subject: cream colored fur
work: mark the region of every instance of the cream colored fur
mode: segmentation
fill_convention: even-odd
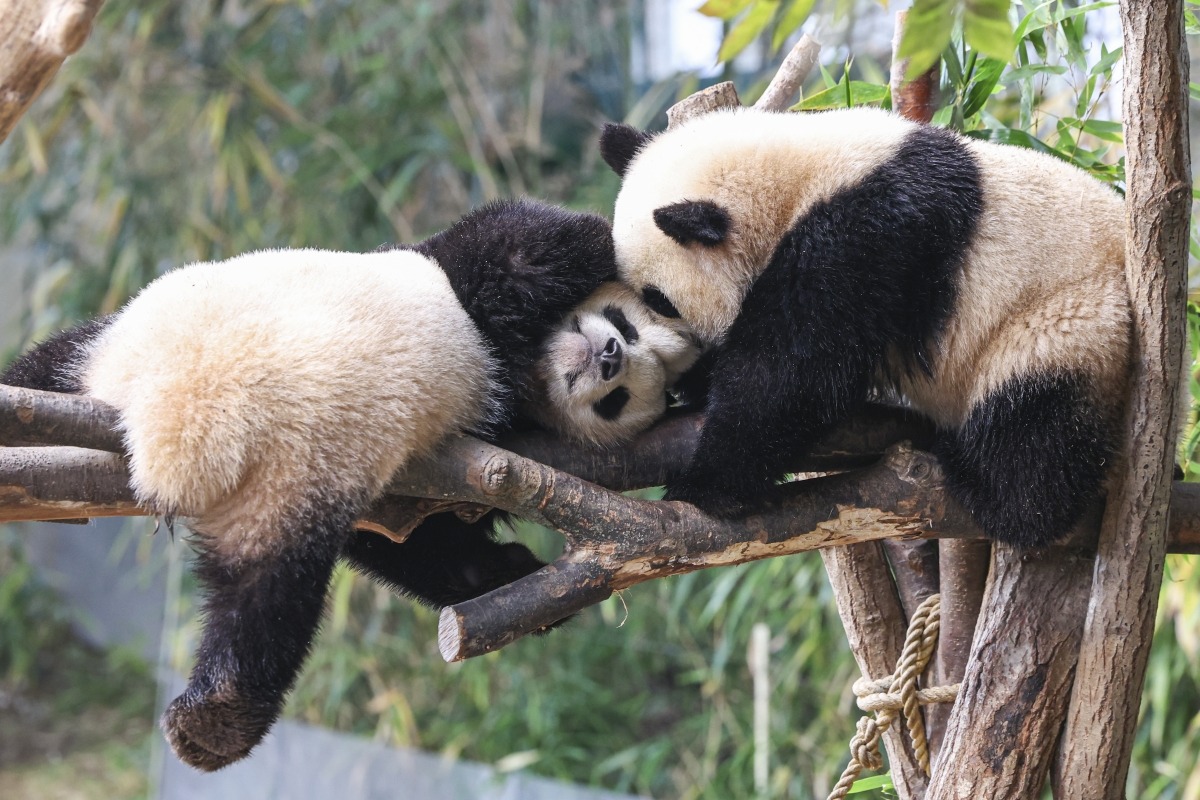
[[[652,311],[623,283],[606,283],[592,295],[550,336],[536,370],[544,400],[528,407],[533,416],[548,427],[573,438],[609,446],[625,442],[660,418],[666,409],[666,392],[695,362],[702,351],[697,337],[682,320],[665,318]],[[624,355],[621,373],[605,382],[595,358],[596,347],[614,336],[622,343]],[[632,396],[618,418],[608,421],[593,411],[593,405],[619,386],[627,388]],[[637,341],[631,344],[602,314],[606,306],[618,307],[638,332]],[[578,376],[570,384],[565,377],[571,372]]]
[[[936,411],[935,420],[947,425],[960,422],[970,406],[1015,373],[1068,370],[1092,376],[1095,390],[1118,405],[1124,398],[1129,366],[1131,318],[1124,266],[1124,208],[1118,195],[1083,172],[1059,160],[1030,150],[967,140],[982,166],[984,211],[967,258],[954,315],[939,342],[933,379],[919,377],[906,383],[903,389],[918,407]]]
[[[958,425],[970,406],[1011,375],[1043,369],[1077,369],[1094,377],[1097,391],[1110,392],[1119,403],[1127,373],[1130,312],[1124,275],[1123,204],[1117,194],[1077,169],[1049,156],[1017,148],[965,139],[981,166],[985,208],[960,281],[956,311],[938,345],[934,376],[906,380],[898,389],[943,424]],[[880,110],[859,109],[813,114],[773,114],[746,109],[703,116],[655,137],[629,164],[615,208],[614,233],[620,275],[635,287],[656,284],[678,308],[684,319],[709,342],[718,342],[731,325],[750,286],[765,267],[780,236],[813,204],[858,181],[890,157],[913,124]],[[727,242],[714,248],[680,246],[654,226],[653,209],[684,200],[712,200],[729,210],[734,226]]]
[[[781,114],[742,109],[709,113],[659,135],[638,153],[627,169],[615,207],[613,231],[621,278],[637,288],[654,283],[673,301],[683,317],[709,344],[719,341],[737,315],[746,292],[765,267],[778,241],[798,217],[818,202],[862,178],[893,154],[911,123],[866,108],[831,114]],[[653,210],[682,200],[713,200],[727,209],[735,222],[727,241],[716,247],[682,247],[655,227]]]
[[[458,302],[443,271],[433,261],[410,251],[357,254],[308,250],[254,252],[222,262],[199,263],[170,272],[143,289],[93,345],[81,375],[87,393],[116,406],[121,411],[134,489],[140,501],[159,512],[196,517],[199,531],[226,530],[226,540],[212,543],[222,552],[238,557],[269,556],[280,516],[317,492],[323,497],[376,495],[396,469],[433,449],[447,435],[485,420],[493,365],[482,338]]]

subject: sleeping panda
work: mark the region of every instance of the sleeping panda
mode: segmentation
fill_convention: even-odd
[[[510,426],[523,402],[537,404],[530,375],[545,358],[545,342],[566,316],[614,273],[611,232],[605,219],[520,200],[492,204],[469,214],[446,231],[417,245],[364,254],[306,250],[269,250],[181,268],[156,279],[118,313],[68,330],[21,356],[0,378],[6,384],[95,396],[119,409],[133,488],[140,504],[160,515],[189,517],[198,545],[197,572],[206,590],[203,632],[188,687],[164,714],[163,726],[176,755],[198,769],[215,770],[245,756],[273,724],[312,642],[335,561],[343,555],[360,570],[403,586],[402,565],[423,555],[419,547],[364,546],[367,537],[393,545],[376,534],[351,532],[352,525],[395,472],[460,430],[494,435]],[[478,527],[466,533],[466,551],[440,545],[446,558],[488,567],[481,580],[449,591],[442,603],[476,595],[542,566],[520,545],[497,545]],[[602,352],[588,365],[582,355],[572,369],[601,371],[600,380],[640,394],[627,337],[623,356]],[[417,577],[406,587],[419,594],[435,579]],[[493,547],[502,547],[507,559],[492,563]]]
[[[991,537],[1020,546],[1042,546],[1065,534],[1102,490],[1129,379],[1131,314],[1124,273],[1123,203],[1116,193],[1070,165],[1034,151],[976,141],[869,108],[811,114],[773,114],[747,109],[712,113],[653,137],[624,125],[607,125],[600,144],[604,159],[623,179],[613,218],[618,273],[660,313],[680,316],[715,352],[706,425],[686,473],[666,494],[717,515],[735,515],[760,498],[821,433],[844,419],[874,391],[894,396],[929,416],[940,430],[937,448],[952,494]]]
[[[704,375],[692,373],[703,353],[699,340],[681,320],[658,315],[624,284],[607,282],[565,317],[542,344],[540,357],[527,376],[529,383],[515,426],[545,428],[582,443],[610,448],[627,442],[665,414],[669,402],[680,408],[694,406],[702,389],[692,388]],[[493,510],[477,521],[464,521],[452,512],[430,516],[399,544],[369,531],[354,532],[343,554],[354,567],[380,582],[435,609],[470,599],[538,570],[546,564],[520,543],[496,541],[496,528],[510,523],[508,514]]]

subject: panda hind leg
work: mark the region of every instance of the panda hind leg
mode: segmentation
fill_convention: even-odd
[[[85,357],[89,345],[109,326],[115,317],[111,315],[92,319],[53,335],[20,356],[0,373],[0,384],[46,391],[75,394],[81,393],[82,389],[75,366]]]
[[[497,541],[494,536],[494,525],[501,515],[494,510],[475,522],[466,522],[452,513],[441,513],[428,517],[400,544],[377,534],[357,530],[348,541],[344,555],[353,568],[394,590],[435,609],[473,599],[541,569],[546,565],[521,543]]]
[[[1114,410],[1104,406],[1086,378],[1077,374],[1063,373],[1016,377],[1008,381],[974,406],[960,430],[943,432],[934,448],[943,466],[951,496],[966,508],[983,530],[994,539],[1020,547],[1042,547],[1064,537],[1099,496],[1115,449]]]
[[[290,512],[287,520],[271,531],[240,530],[240,536],[272,536],[274,547],[257,557],[229,557],[220,551],[215,531],[196,526],[200,542],[196,571],[205,591],[202,633],[188,687],[166,709],[160,725],[177,757],[199,770],[215,771],[246,756],[264,737],[277,718],[303,664],[317,630],[333,568],[353,523],[365,503],[325,499],[304,502]]]

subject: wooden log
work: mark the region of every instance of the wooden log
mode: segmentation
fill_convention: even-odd
[[[4,141],[18,120],[53,77],[65,59],[80,48],[90,33],[93,20],[103,0],[14,0],[5,4],[0,27],[0,142]]]
[[[821,553],[827,571],[850,647],[862,676],[877,681],[893,673],[902,650],[908,618],[900,604],[880,543],[870,542],[846,547],[823,549]],[[927,780],[901,724],[889,728],[882,737],[892,770],[891,775],[898,795],[903,798],[920,798],[926,795]]]
[[[1166,548],[1174,437],[1179,415],[1176,399],[1185,348],[1185,306],[1191,188],[1188,127],[1188,65],[1181,0],[1120,0],[1124,46],[1123,114],[1127,155],[1126,234],[1126,273],[1134,310],[1135,350],[1131,398],[1125,424],[1129,437],[1121,457],[1101,529],[1092,592],[1056,781],[1059,797],[1122,799],[1136,727],[1144,674],[1149,655]]]
[[[932,680],[936,685],[949,685],[963,682],[975,631],[981,608],[991,557],[991,542],[984,540],[945,540],[938,542],[938,569],[942,600],[941,625]],[[951,705],[926,707],[926,714],[929,721],[931,748],[935,753],[940,753],[941,739],[934,736],[943,734],[949,722]]]
[[[122,438],[118,428],[119,416],[116,409],[90,397],[41,391],[0,384],[0,445],[54,444],[94,449],[117,453],[122,452]]]
[[[805,33],[789,52],[779,69],[753,107],[758,109],[770,111],[782,111],[795,102],[802,84],[817,62],[821,46],[819,41]]]
[[[963,683],[948,725],[926,798],[930,800],[1026,799],[1039,797],[1048,772],[1068,701],[1091,580],[1091,557],[1085,553],[1056,550],[1053,555],[1021,553],[1002,545],[996,546],[982,614]]]
[[[678,102],[667,110],[668,127],[678,126],[690,119],[718,110],[741,107],[741,103],[733,82],[722,82],[701,90]]]

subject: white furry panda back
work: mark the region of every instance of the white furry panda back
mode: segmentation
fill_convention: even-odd
[[[297,250],[255,252],[221,262],[199,263],[168,273],[145,288],[91,346],[81,377],[85,392],[119,408],[138,500],[159,511],[219,521],[221,530],[269,530],[282,504],[298,503],[313,493],[378,492],[393,473],[411,459],[431,451],[447,434],[484,422],[492,389],[492,362],[485,345],[436,262],[408,250],[364,254]],[[268,542],[216,542],[247,556]]]

